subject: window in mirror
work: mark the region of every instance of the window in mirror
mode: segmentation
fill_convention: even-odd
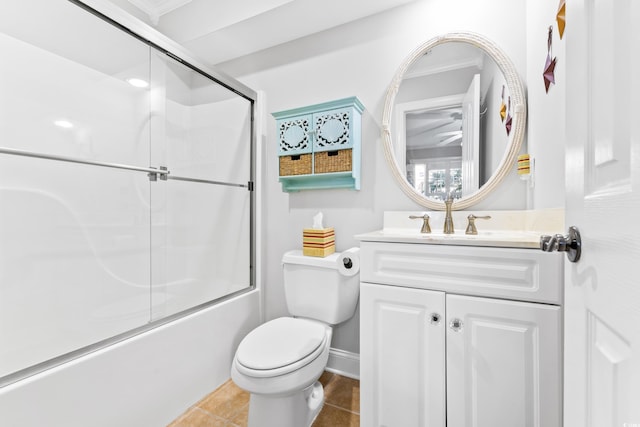
[[[461,198],[463,194],[462,173],[462,161],[460,157],[450,157],[437,160],[422,159],[416,163],[411,163],[407,168],[407,174],[408,180],[416,191],[428,197],[444,199],[449,193],[456,199]]]

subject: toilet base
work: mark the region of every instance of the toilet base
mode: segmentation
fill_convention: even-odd
[[[314,384],[292,395],[278,396],[274,396],[255,394],[251,394],[250,398],[248,427],[310,427],[323,406],[324,400],[324,393],[323,388],[320,382],[316,381]]]

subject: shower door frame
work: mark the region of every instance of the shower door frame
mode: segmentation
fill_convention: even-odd
[[[249,263],[249,286],[242,289],[161,318],[127,331],[14,372],[0,378],[0,389],[6,386],[107,347],[119,342],[126,340],[202,310],[256,289],[256,205],[257,207],[255,185],[257,147],[256,140],[257,93],[240,82],[194,57],[183,47],[109,2],[101,0],[66,0],[114,26],[159,52],[166,55],[184,66],[222,86],[250,102],[251,106],[250,134],[249,179],[246,184],[240,184],[173,176],[161,169],[132,167],[118,164],[89,161],[61,156],[34,153],[24,150],[0,149],[2,154],[41,158],[50,160],[85,164],[102,167],[135,170],[148,173],[151,180],[158,178],[246,188],[250,192],[249,235],[250,258]]]

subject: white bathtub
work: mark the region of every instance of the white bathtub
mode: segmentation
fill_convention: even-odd
[[[193,314],[0,389],[0,425],[28,427],[75,427],[114,427],[154,427],[165,426],[205,395],[229,379],[231,362],[237,346],[243,337],[260,323],[260,290],[254,290]]]

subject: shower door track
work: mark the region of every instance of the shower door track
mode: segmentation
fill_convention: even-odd
[[[4,376],[0,376],[0,390],[5,387],[53,368],[104,349],[113,345],[152,331],[155,329],[203,310],[233,299],[254,290],[255,286],[251,286],[189,308],[177,313],[155,320],[151,320],[146,324],[74,350],[9,374]]]

